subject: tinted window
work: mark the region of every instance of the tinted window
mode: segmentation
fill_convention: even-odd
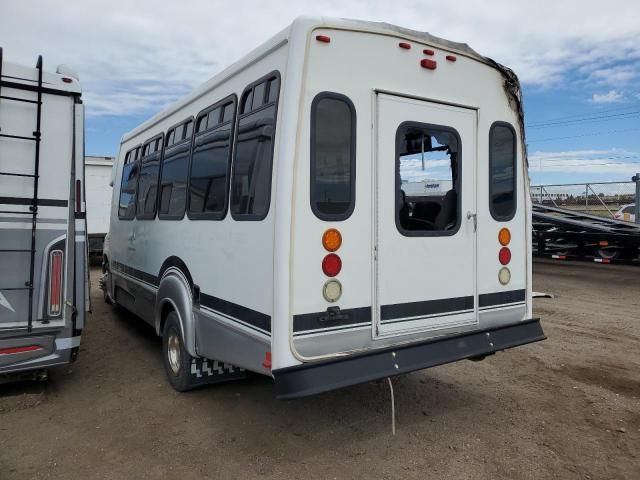
[[[355,202],[354,194],[355,184],[355,139],[356,117],[353,105],[348,98],[341,95],[329,93],[321,93],[313,101],[311,111],[311,205],[315,215],[324,220],[342,220],[347,218],[353,210]]]
[[[195,136],[191,166],[189,198],[189,218],[203,218],[220,219],[224,217],[228,194],[228,186],[229,168],[231,156],[231,144],[233,125],[233,117],[228,121],[215,125],[220,115],[220,107],[212,110],[215,122],[208,122],[214,126]],[[230,106],[236,106],[234,101]]]
[[[181,219],[185,213],[188,171],[191,149],[190,132],[194,121],[190,121],[176,128],[176,143],[165,148],[162,164],[161,174],[160,189],[159,217],[162,219]],[[185,137],[186,132],[190,135]]]
[[[153,219],[156,213],[157,195],[158,178],[160,167],[161,151],[156,148],[163,137],[159,137],[150,141],[143,151],[147,153],[142,157],[140,164],[140,174],[138,186],[137,218],[142,219]]]
[[[138,182],[139,164],[135,159],[137,149],[133,149],[125,155],[125,164],[123,168],[119,201],[118,213],[119,219],[134,219],[136,211],[136,198]]]
[[[276,122],[277,94],[275,99],[259,110],[246,113],[240,116],[235,134],[235,142],[231,196],[231,212],[235,218],[260,220],[267,215],[270,203],[273,144]],[[275,75],[266,81],[278,79]],[[242,98],[246,98],[246,92]]]
[[[411,122],[406,122],[400,125],[396,134],[396,224],[400,232],[406,236],[421,236],[450,235],[456,232],[460,223],[460,165],[461,159],[459,138],[457,132],[449,127],[422,124]]]
[[[489,167],[490,171],[490,210],[493,217],[497,220],[510,220],[514,216],[516,208],[516,136],[515,131],[511,125],[501,122],[495,122],[490,129]]]
[[[253,92],[252,107],[252,111],[258,108],[264,104],[264,100],[266,88],[266,82],[262,82],[254,87]]]

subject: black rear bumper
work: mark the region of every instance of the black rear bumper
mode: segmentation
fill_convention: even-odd
[[[382,349],[323,362],[306,364],[273,371],[277,398],[282,399],[298,398],[357,384],[470,358],[479,357],[510,348],[546,339],[538,318],[531,319],[514,324],[447,337],[437,338],[423,342]]]

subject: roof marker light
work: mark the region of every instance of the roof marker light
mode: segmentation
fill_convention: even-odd
[[[427,55],[432,56],[435,54],[434,50],[430,49],[424,49],[423,52],[423,54]]]
[[[400,48],[408,50],[411,49],[411,45],[409,43],[405,42],[400,42],[398,45]]]
[[[316,38],[317,41],[325,43],[330,43],[331,40],[329,36],[323,35],[317,35]]]
[[[433,60],[428,59],[424,59],[419,63],[422,67],[427,69],[434,70],[437,68],[437,62]]]
[[[65,83],[71,83],[74,81],[71,78],[67,77],[63,77],[62,80]]]
[[[452,55],[448,55],[444,58],[449,61],[454,62],[457,60],[456,56]]]

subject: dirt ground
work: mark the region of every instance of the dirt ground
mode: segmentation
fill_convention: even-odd
[[[255,376],[245,381],[209,387],[182,395],[173,391],[165,380],[160,355],[160,341],[148,326],[124,313],[117,314],[102,302],[97,283],[98,270],[93,270],[93,314],[84,335],[79,359],[73,366],[53,371],[46,383],[29,382],[0,386],[0,480],[54,478],[72,479],[221,478],[257,478],[550,479],[640,479],[640,268],[562,263],[535,263],[534,290],[555,294],[555,299],[535,299],[535,313],[542,318],[548,341],[501,353],[477,363],[466,361],[405,375],[394,380],[398,418],[398,435],[391,435],[389,390],[385,382],[370,383],[305,399],[284,402],[276,400],[269,378]]]

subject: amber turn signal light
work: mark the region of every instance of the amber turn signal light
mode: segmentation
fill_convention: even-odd
[[[335,252],[340,248],[342,241],[342,237],[340,233],[337,229],[331,228],[324,232],[322,238],[322,242],[323,246],[327,251],[331,252]]]
[[[511,234],[508,228],[502,228],[499,232],[498,238],[500,245],[505,246],[507,246],[510,242],[511,238]]]

